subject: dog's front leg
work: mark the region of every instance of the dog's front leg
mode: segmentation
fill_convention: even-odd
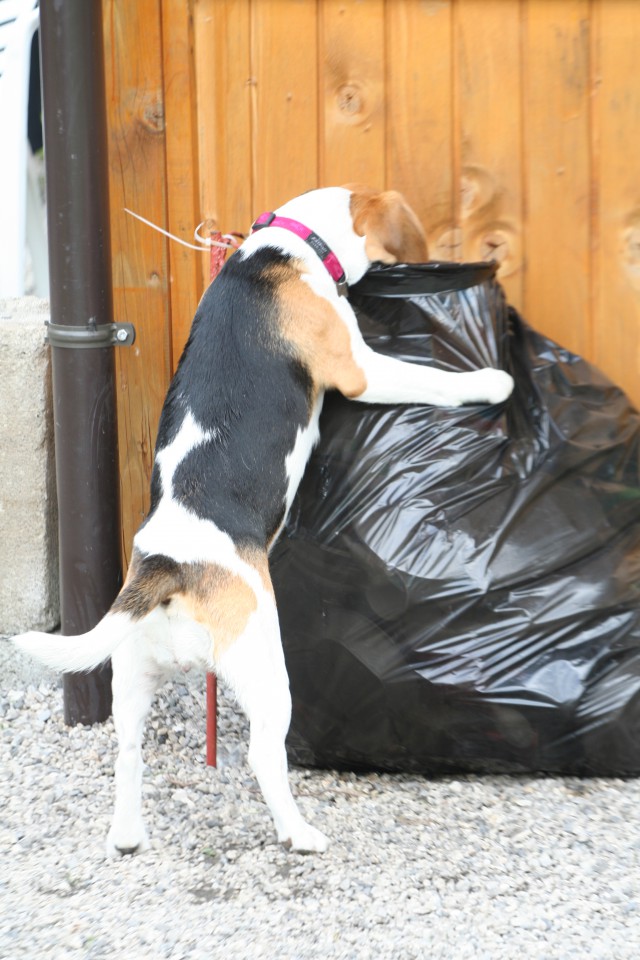
[[[495,404],[505,401],[513,390],[514,382],[510,375],[501,370],[486,368],[475,371],[455,373],[427,366],[405,362],[376,353],[367,347],[363,342],[356,358],[357,365],[363,370],[366,381],[366,388],[352,399],[370,403],[415,403],[442,406],[458,406],[465,403],[482,403]]]
[[[449,372],[425,365],[410,363],[376,353],[364,341],[354,312],[347,300],[333,293],[325,296],[333,306],[333,316],[344,324],[348,332],[348,341],[340,336],[340,325],[331,328],[328,322],[325,340],[332,345],[331,361],[324,372],[323,386],[336,388],[352,399],[370,403],[397,404],[426,404],[440,406],[459,406],[465,403],[482,403],[495,404],[505,401],[513,390],[514,382],[510,375],[501,370],[488,368],[467,372]],[[320,295],[319,284],[307,278],[306,283]]]

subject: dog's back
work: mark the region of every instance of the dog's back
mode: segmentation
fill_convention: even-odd
[[[212,522],[238,546],[267,550],[284,518],[290,481],[286,460],[294,450],[298,436],[309,428],[318,395],[311,373],[282,332],[277,294],[284,275],[296,273],[290,258],[272,248],[264,248],[247,258],[233,257],[205,293],[196,314],[190,336],[165,402],[159,426],[152,483],[150,515],[142,529],[153,522],[163,498],[169,497],[196,517]]]

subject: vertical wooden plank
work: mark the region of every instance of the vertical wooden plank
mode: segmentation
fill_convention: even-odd
[[[199,206],[198,157],[196,127],[196,102],[193,24],[190,0],[174,0],[161,4],[162,18],[162,39],[166,144],[167,213],[168,231],[188,242],[193,243],[194,230],[201,219]],[[176,366],[189,332],[191,322],[202,291],[202,279],[198,253],[173,242],[168,245],[169,263],[169,285],[171,316],[172,369]]]
[[[387,133],[387,185],[403,192],[422,221],[428,236],[430,255],[432,259],[453,259],[457,234],[453,153],[452,24],[452,0],[430,0],[421,4],[411,0],[394,0],[386,5]]]
[[[527,255],[524,308],[529,323],[570,349],[585,356],[591,348],[590,285],[590,75],[589,0],[529,0],[526,7],[525,32],[525,97],[524,101],[525,183],[527,218],[525,240]]]
[[[625,389],[635,404],[640,407],[640,190],[639,164],[640,140],[640,73],[637,60],[640,49],[640,6],[632,0],[607,0],[594,5],[594,53],[595,85],[593,120],[596,167],[595,189],[598,196],[596,227],[598,243],[594,255],[594,356],[596,361],[611,378]]]
[[[132,537],[148,509],[148,493],[157,423],[169,376],[168,348],[169,324],[166,239],[124,213],[125,206],[165,228],[166,166],[162,82],[162,51],[159,0],[141,0],[133,5],[104,0],[105,52],[110,180],[111,231],[115,314],[119,320],[134,323],[138,339],[132,348],[116,350],[123,545],[125,564],[129,559]]]
[[[273,208],[318,184],[318,93],[317,70],[317,5],[315,0],[252,0],[252,85],[253,101],[252,134],[254,201],[256,213]]]
[[[223,232],[246,232],[259,211],[254,204],[252,186],[251,107],[251,92],[255,82],[251,74],[250,47],[250,0],[194,0],[195,61],[200,192],[200,220],[209,220],[213,229]],[[209,276],[209,264],[207,256],[202,263],[205,286]]]
[[[454,9],[457,60],[456,107],[460,131],[462,254],[466,260],[497,259],[501,263],[499,277],[512,304],[521,307],[522,271],[521,235],[522,226],[521,53],[521,13],[519,0],[459,0]]]
[[[323,0],[320,9],[320,62],[323,109],[319,164],[321,185],[338,185],[348,182],[358,182],[381,188],[386,184],[385,123],[384,101],[385,91],[385,69],[384,4],[381,0]]]

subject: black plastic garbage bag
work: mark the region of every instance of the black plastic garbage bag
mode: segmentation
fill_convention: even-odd
[[[321,440],[310,461],[272,565],[294,705],[288,745],[291,759],[298,763],[356,769],[500,772],[539,771],[605,775],[640,774],[640,418],[622,393],[589,364],[530,329],[504,299],[492,265],[430,264],[373,268],[350,295],[367,343],[382,353],[451,370],[469,370],[488,365],[506,368],[516,379],[515,393],[505,405],[446,409],[418,406],[369,406],[328,394],[321,420]]]

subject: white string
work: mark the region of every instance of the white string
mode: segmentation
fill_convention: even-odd
[[[229,249],[237,249],[239,246],[238,239],[231,234],[222,234],[223,239],[227,239],[229,242],[225,244],[215,241],[210,238],[201,237],[198,231],[208,221],[202,221],[196,228],[194,232],[194,236],[198,241],[198,242],[208,246],[212,245],[223,246]]]
[[[198,232],[200,228],[206,221],[199,224],[195,232],[195,237],[199,242],[200,246],[189,243],[159,227],[143,217],[127,208],[122,208],[130,215],[162,234],[188,248],[202,252],[203,247],[208,247],[215,246],[227,249],[236,249],[237,245],[229,235],[223,235],[233,241],[225,243],[208,238],[201,237]]]

